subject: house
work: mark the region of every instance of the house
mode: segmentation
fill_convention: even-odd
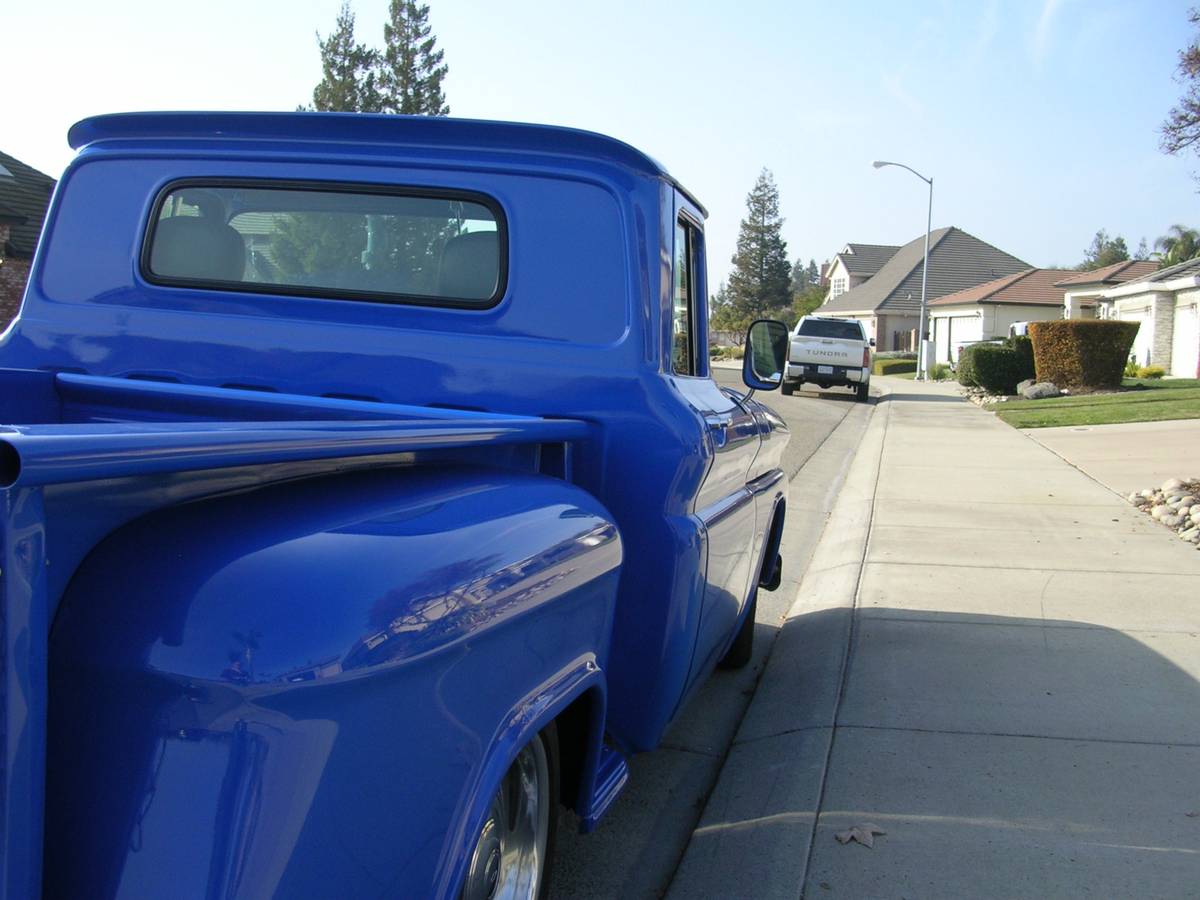
[[[4,328],[17,313],[48,204],[55,184],[55,180],[0,151],[0,329]]]
[[[925,234],[898,249],[879,269],[875,275],[843,293],[831,297],[816,311],[821,315],[855,318],[861,320],[880,350],[913,349],[919,323]],[[1005,275],[1013,274],[1032,268],[1029,264],[956,227],[945,227],[929,234],[929,273],[926,296],[931,299],[947,295]]]
[[[1008,335],[1010,326],[1017,322],[1063,318],[1063,289],[1058,286],[1065,277],[1076,273],[1071,270],[1030,268],[1013,274],[1003,276],[930,301],[928,307],[931,334],[935,345],[935,361],[957,363],[960,348],[966,344]]]
[[[832,263],[826,266],[822,276],[829,284],[828,300],[858,286],[876,274],[879,270],[900,248],[898,246],[852,243],[848,243],[835,257]]]
[[[1161,366],[1170,374],[1185,377],[1200,377],[1200,259],[1193,259],[1108,288],[1100,293],[1096,300],[1098,317],[1139,322],[1140,327],[1133,346],[1132,354],[1137,364]]]
[[[1157,263],[1147,260],[1128,260],[1085,272],[1075,272],[1057,283],[1064,293],[1064,318],[1095,318],[1099,296],[1105,291],[1117,285],[1146,277],[1157,270]]]

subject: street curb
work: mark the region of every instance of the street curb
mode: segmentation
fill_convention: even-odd
[[[854,609],[871,530],[875,488],[889,413],[886,397],[891,390],[884,385],[833,508],[773,648],[757,689],[667,894],[675,900],[715,897],[796,898],[802,891],[833,738],[833,729],[850,648]]]

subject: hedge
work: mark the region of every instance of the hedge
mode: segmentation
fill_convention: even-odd
[[[1023,334],[1006,338],[1005,345],[1018,352],[1021,356],[1024,375],[1019,381],[1034,378],[1036,369],[1032,340]]]
[[[1032,339],[1038,381],[1050,381],[1060,387],[1075,388],[1115,388],[1120,386],[1128,356],[1139,327],[1138,323],[1113,320],[1067,320],[1031,322],[1029,328]]]
[[[874,359],[872,371],[875,375],[892,375],[911,372],[915,372],[917,365],[916,360],[888,358],[889,359]]]
[[[974,383],[983,388],[990,393],[1008,395],[1015,394],[1017,384],[1028,377],[1027,363],[1021,352],[1010,347],[996,344],[979,344],[971,347],[969,356],[973,372]]]
[[[993,394],[1015,394],[1017,383],[1034,377],[1034,359],[1031,341],[1025,336],[1005,338],[1001,343],[980,343],[968,345],[961,349],[956,369],[956,377],[961,385],[981,387]]]

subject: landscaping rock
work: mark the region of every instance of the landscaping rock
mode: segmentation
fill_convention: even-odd
[[[1039,382],[1025,387],[1019,391],[1022,397],[1028,400],[1033,400],[1060,396],[1061,392],[1057,386],[1050,382]]]
[[[1037,381],[1034,379],[1026,379],[1017,384],[1017,393],[1023,395],[1025,390],[1035,385]]]
[[[1129,494],[1127,498],[1135,507],[1148,514],[1161,524],[1172,529],[1181,539],[1200,549],[1200,479],[1191,478],[1185,479],[1174,478],[1167,481],[1157,490],[1148,489]]]

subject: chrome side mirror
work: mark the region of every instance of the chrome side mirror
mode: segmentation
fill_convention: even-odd
[[[747,332],[743,365],[743,380],[750,389],[769,391],[779,388],[782,383],[788,354],[790,335],[785,324],[776,320],[760,319],[751,324]]]

